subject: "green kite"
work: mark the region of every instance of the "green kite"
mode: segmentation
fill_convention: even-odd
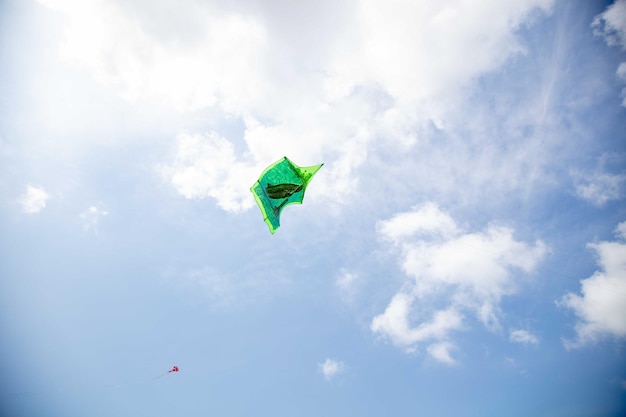
[[[304,197],[304,193],[309,182],[316,172],[321,168],[323,164],[306,167],[300,167],[296,165],[285,156],[282,159],[269,166],[261,175],[258,181],[252,186],[250,190],[254,195],[255,199],[272,234],[273,234],[280,225],[280,214],[283,208],[290,204],[301,204]]]

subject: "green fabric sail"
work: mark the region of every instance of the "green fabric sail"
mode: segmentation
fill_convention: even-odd
[[[321,168],[323,164],[306,167],[300,167],[296,165],[285,156],[282,159],[269,166],[261,175],[258,181],[252,186],[250,190],[253,194],[272,235],[280,225],[280,214],[284,207],[290,204],[301,204],[303,200],[305,191],[309,182],[316,172]]]

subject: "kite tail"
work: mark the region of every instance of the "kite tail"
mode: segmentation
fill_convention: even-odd
[[[165,372],[161,374],[154,378],[152,379],[154,380],[158,379],[168,374],[168,372]]]

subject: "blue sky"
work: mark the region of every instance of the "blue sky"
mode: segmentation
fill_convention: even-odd
[[[227,1],[0,1],[0,367],[0,412],[13,416],[232,416],[409,415],[432,416],[618,416],[626,411],[626,2],[525,0],[344,2]],[[271,235],[249,190],[265,167],[285,155],[301,166],[325,164],[309,185],[304,205],[285,208],[277,234]],[[180,372],[153,379],[177,364]]]

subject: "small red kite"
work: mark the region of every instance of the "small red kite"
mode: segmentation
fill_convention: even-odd
[[[154,379],[158,379],[170,373],[177,373],[179,370],[178,366],[173,366],[172,369],[169,370],[154,378]]]

